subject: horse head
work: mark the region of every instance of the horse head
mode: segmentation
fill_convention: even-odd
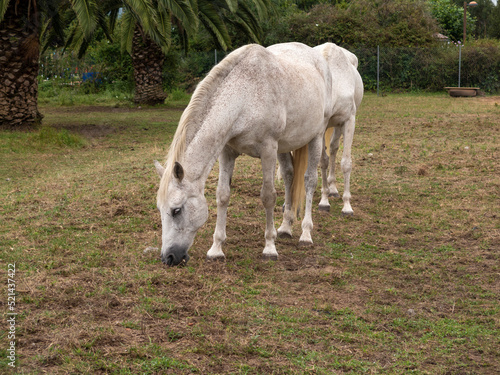
[[[192,244],[197,231],[205,223],[208,218],[208,206],[203,193],[203,187],[196,183],[191,182],[185,175],[184,170],[180,163],[175,162],[171,171],[165,169],[155,160],[156,169],[162,180],[159,188],[157,199],[157,206],[161,214],[162,228],[162,241],[161,258],[164,263],[170,266],[186,263],[189,259],[188,251]]]

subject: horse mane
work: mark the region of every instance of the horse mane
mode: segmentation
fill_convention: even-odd
[[[195,136],[200,128],[204,116],[208,110],[211,101],[222,82],[236,65],[247,55],[250,49],[254,48],[259,45],[251,44],[242,47],[232,52],[213,68],[208,74],[197,86],[188,105],[181,116],[179,123],[168,152],[165,163],[165,170],[161,179],[158,194],[158,200],[167,196],[169,183],[172,175],[175,162],[182,163],[186,148]]]

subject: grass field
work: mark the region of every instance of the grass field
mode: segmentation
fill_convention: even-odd
[[[295,223],[293,240],[277,240],[278,262],[261,261],[264,240],[264,211],[259,198],[261,174],[258,160],[242,157],[237,160],[228,215],[228,236],[225,263],[205,261],[215,225],[215,197],[217,165],[207,181],[206,193],[210,211],[209,220],[199,232],[190,253],[191,259],[186,267],[166,268],[159,259],[161,225],[155,199],[159,181],[153,166],[153,159],[163,160],[182,111],[182,101],[156,108],[135,108],[110,101],[99,106],[73,105],[60,106],[53,100],[43,101],[44,127],[34,132],[0,131],[1,261],[1,310],[8,313],[8,276],[15,285],[15,368],[10,368],[7,314],[0,326],[0,372],[15,374],[491,374],[500,372],[500,97],[451,98],[445,94],[366,96],[359,112],[353,148],[354,171],[351,175],[354,217],[341,217],[342,200],[333,200],[329,215],[314,209],[313,247],[299,248],[300,223]],[[283,187],[279,184],[276,211],[276,227],[281,219]],[[9,264],[15,263],[15,273],[9,275]],[[314,202],[319,203],[319,187]]]

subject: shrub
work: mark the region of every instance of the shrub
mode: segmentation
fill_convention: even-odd
[[[412,48],[401,47],[395,48],[380,47],[380,84],[382,89],[387,91],[398,90],[417,90],[440,91],[446,86],[456,86],[458,81],[459,52],[458,47],[451,44]],[[462,50],[461,86],[477,86],[487,93],[494,93],[500,91],[500,42],[495,40],[483,40],[469,43]],[[358,48],[349,48],[359,59],[358,69],[363,78],[365,89],[372,90],[376,88],[376,70],[377,54],[376,47],[360,47]]]
[[[339,44],[354,46],[367,45],[408,46],[427,45],[433,42],[432,35],[437,30],[437,25],[431,14],[426,2],[418,0],[401,0],[380,2],[376,0],[352,0],[347,7],[346,2],[335,5],[327,4],[319,4],[315,6],[307,13],[301,11],[290,14],[283,18],[288,27],[280,27],[281,35],[273,35],[274,40],[266,40],[267,44],[276,40],[283,41],[297,40],[312,46],[330,41]]]

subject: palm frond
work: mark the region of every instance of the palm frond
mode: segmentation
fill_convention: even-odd
[[[235,24],[256,43],[262,43],[261,37],[262,33],[262,29],[259,22],[254,13],[246,3],[240,3],[240,7],[236,13],[237,19]]]
[[[53,17],[48,20],[42,25],[42,29],[40,35],[40,40],[44,41],[41,52],[42,54],[46,51],[48,47],[53,46],[57,42],[65,41],[64,40],[66,37],[66,30],[68,26],[66,17],[62,13],[58,12],[59,13],[54,13]]]
[[[89,38],[85,37],[83,38],[80,44],[80,47],[78,51],[78,58],[80,59],[84,56],[86,51],[90,45],[90,44],[92,40],[92,36],[87,37]]]
[[[198,18],[192,3],[186,0],[158,0],[158,13],[171,13],[176,18],[180,21],[184,29],[189,33],[193,33],[196,31],[198,24]]]
[[[69,48],[79,48],[76,46],[78,46],[80,42],[83,38],[83,36],[82,32],[78,28],[74,27],[69,31],[67,38],[65,42],[64,51]]]
[[[93,0],[71,0],[72,8],[75,13],[83,32],[86,36],[90,36],[94,31],[97,25],[97,10],[98,10],[96,2]]]
[[[222,49],[227,50],[231,43],[229,34],[224,22],[217,11],[217,10],[209,1],[205,0],[201,0],[198,4],[200,21],[201,21],[207,31],[211,34],[213,38],[217,40],[222,48]]]
[[[237,9],[238,9],[238,5],[239,1],[237,0],[225,0],[227,7],[232,13],[236,13]]]
[[[109,41],[112,42],[112,37],[111,33],[110,28],[108,25],[107,19],[105,14],[99,9],[96,14],[97,18],[97,23],[104,33]]]
[[[252,0],[253,5],[254,5],[258,15],[259,20],[264,20],[269,14],[269,13],[273,11],[274,6],[272,0]],[[248,4],[243,2],[240,4],[246,4],[248,9]]]
[[[168,51],[170,44],[170,38],[163,34],[160,29],[164,28],[165,20],[161,20],[159,19],[165,15],[160,16],[159,9],[156,8],[151,0],[126,0],[130,12],[136,20],[136,24],[140,25],[141,29],[158,45],[161,47],[164,52]]]
[[[171,32],[172,28],[171,21],[171,14],[167,10],[163,12],[158,12],[158,30],[161,36],[165,41],[161,47],[164,53],[167,53],[171,43]]]
[[[0,22],[2,21],[4,17],[7,10],[9,4],[9,0],[0,0]]]
[[[126,11],[123,15],[122,21],[121,40],[121,48],[122,52],[126,51],[131,53],[132,49],[132,45],[135,27],[137,22],[135,18],[130,11]]]
[[[120,10],[121,9],[117,8],[109,11],[109,27],[111,32],[113,32],[116,26],[117,21],[120,14]]]
[[[51,31],[62,40],[64,40],[65,34],[65,30],[68,26],[68,19],[67,15],[62,12],[56,12],[48,21],[47,25]],[[43,34],[41,34],[42,39],[43,38]]]
[[[136,22],[139,22],[144,31],[149,32],[153,29],[156,22],[156,11],[151,0],[125,0],[125,3],[128,9],[136,20]]]

